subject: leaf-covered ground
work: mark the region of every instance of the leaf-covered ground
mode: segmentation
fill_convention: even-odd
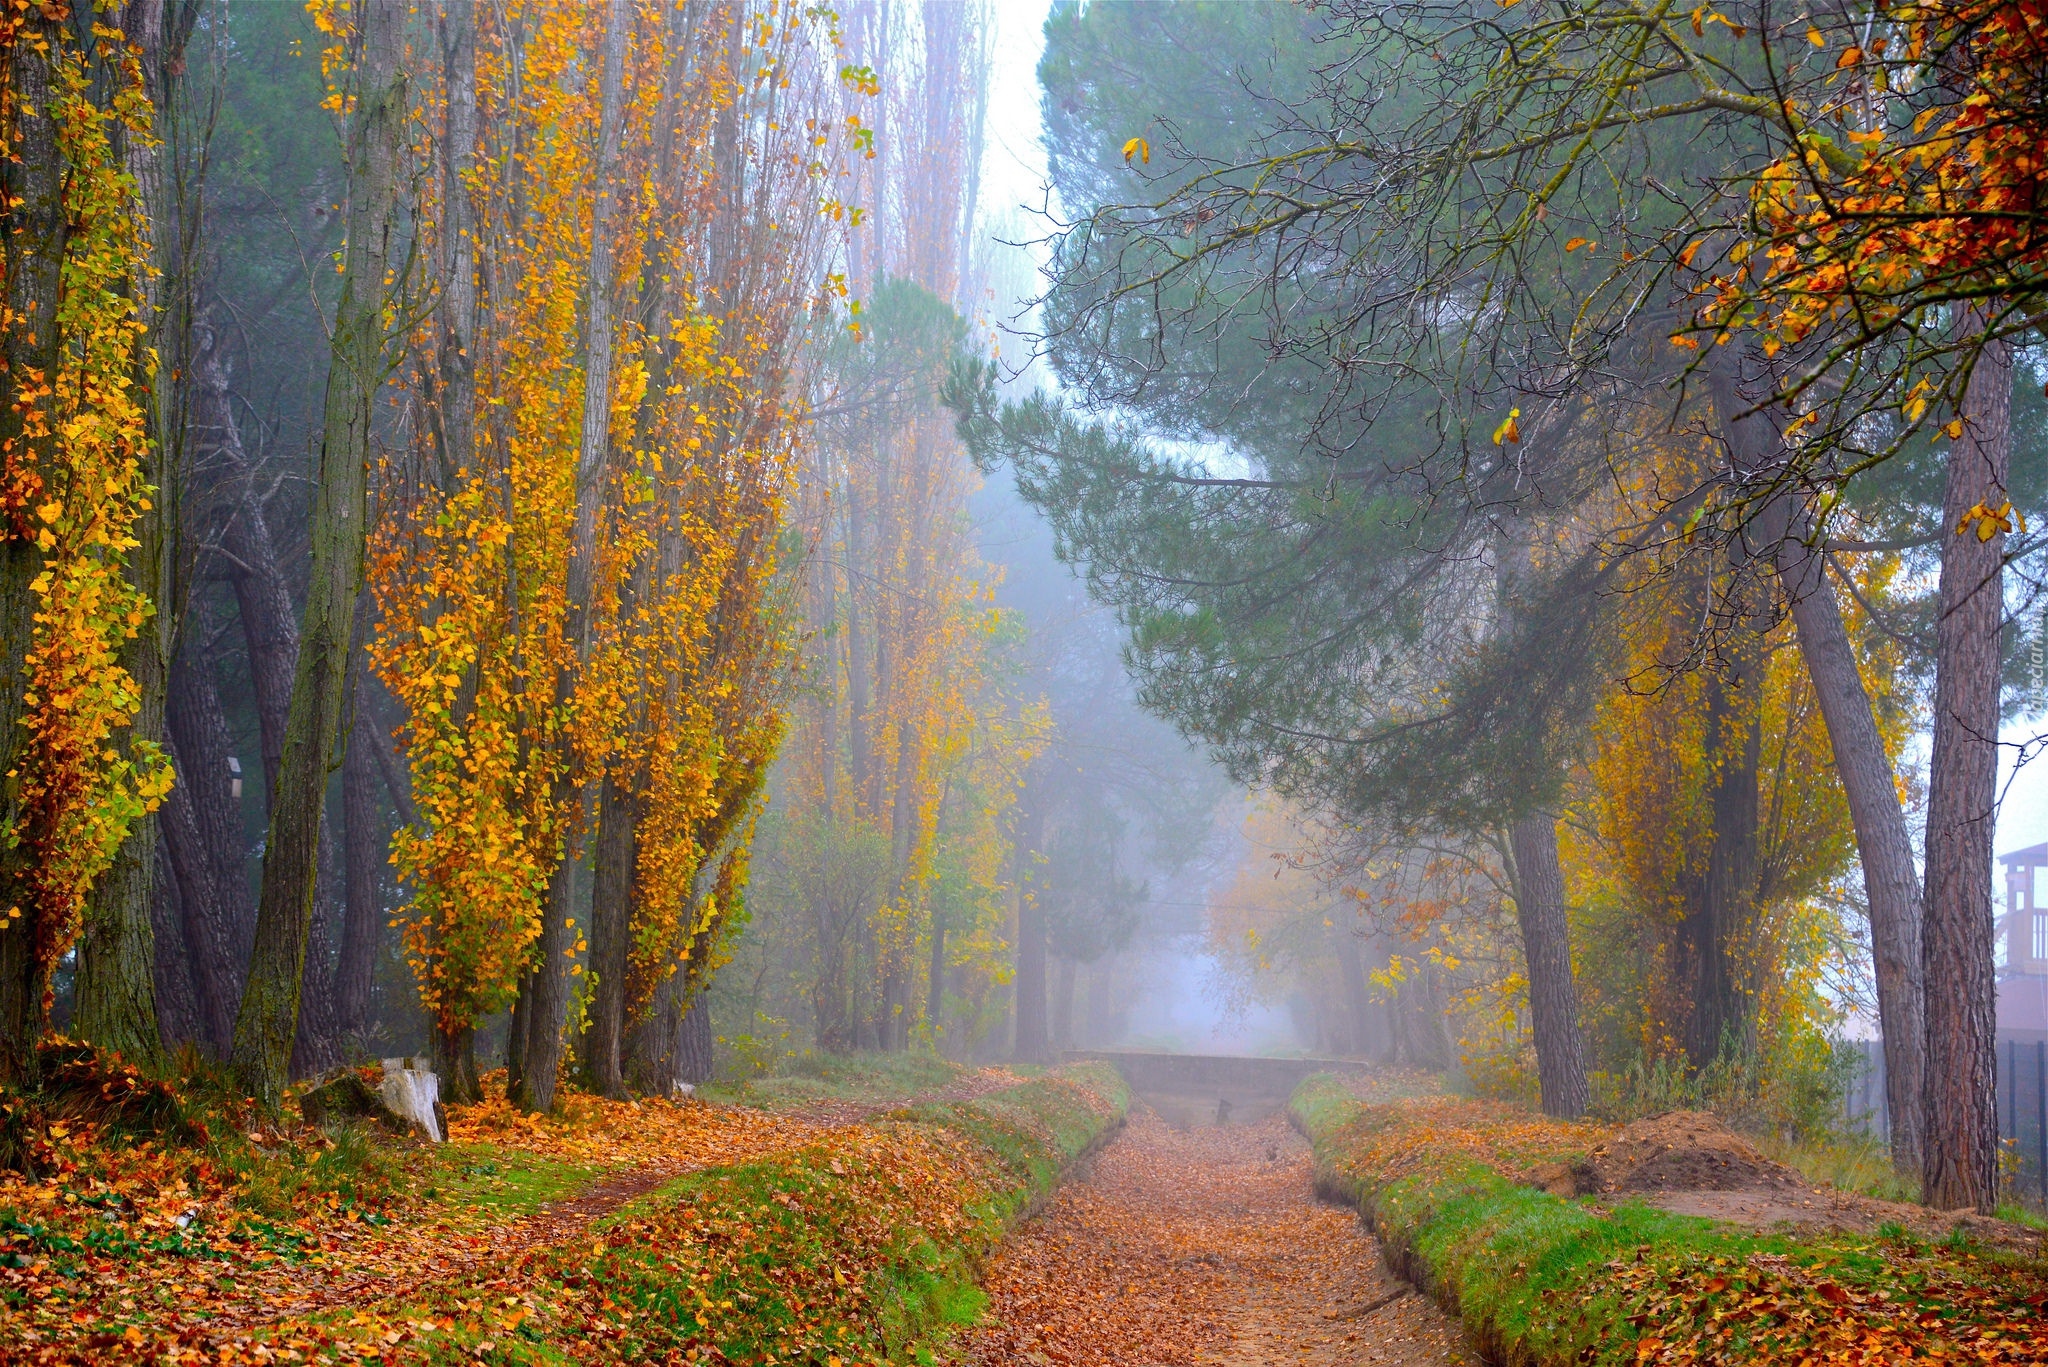
[[[988,1318],[965,1341],[971,1360],[988,1367],[1022,1363],[1114,1367],[1207,1363],[1275,1365],[1399,1364],[1403,1367],[1469,1362],[1457,1325],[1384,1271],[1375,1242],[1351,1210],[1313,1198],[1308,1147],[1277,1118],[1249,1126],[1176,1130],[1140,1109],[1117,1140],[1090,1160],[1081,1179],[1064,1185],[1046,1210],[1014,1233],[984,1271],[983,1284],[991,1299]]]
[[[0,1141],[13,1144],[20,1170],[0,1176],[0,1360],[35,1362],[837,1362],[923,1361],[978,1308],[966,1261],[992,1244],[1012,1214],[1121,1113],[1122,1085],[1098,1068],[1033,1080],[949,1070],[921,1110],[863,1124],[702,1103],[610,1102],[571,1092],[559,1117],[527,1117],[497,1100],[453,1112],[447,1146],[397,1141],[369,1129],[267,1123],[236,1104],[175,1097],[127,1069],[82,1070],[83,1084],[46,1097],[0,1098]]]
[[[1608,1192],[1566,1197],[1538,1188],[1545,1169],[1594,1163],[1618,1135],[1610,1128],[1556,1122],[1514,1107],[1446,1098],[1381,1105],[1362,1103],[1333,1081],[1312,1079],[1296,1096],[1293,1109],[1318,1149],[1318,1181],[1362,1203],[1399,1264],[1459,1312],[1476,1339],[1500,1359],[1530,1364],[1800,1364],[1805,1367],[1923,1361],[1982,1364],[2048,1364],[2048,1267],[2033,1256],[1981,1241],[1965,1226],[1933,1241],[1896,1222],[1864,1230],[1781,1226],[1762,1231],[1658,1208],[1648,1202],[1667,1193]]]

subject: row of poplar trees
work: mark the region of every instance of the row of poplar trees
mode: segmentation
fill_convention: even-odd
[[[697,997],[716,941],[740,909],[753,821],[793,683],[795,557],[784,519],[806,430],[797,360],[810,328],[835,327],[821,288],[850,216],[841,165],[872,145],[828,14],[765,0],[520,0],[504,5],[314,0],[291,59],[312,66],[342,153],[339,181],[312,184],[305,269],[277,287],[319,301],[326,378],[309,429],[304,528],[271,529],[227,359],[239,316],[216,297],[222,262],[207,177],[241,151],[212,141],[239,61],[225,8],[199,0],[135,0],[109,8],[57,0],[0,16],[0,175],[6,195],[0,556],[0,1079],[31,1082],[59,981],[68,987],[73,1033],[146,1062],[185,1042],[226,1059],[246,1093],[274,1106],[291,1076],[325,1067],[363,1030],[386,930],[399,930],[451,1100],[477,1096],[477,1026],[509,1010],[509,1089],[522,1105],[549,1110],[568,1050],[596,1088],[666,1087],[709,1054]],[[220,639],[196,607],[219,580],[233,583],[260,735],[266,819],[258,890],[244,871],[229,730],[208,657]],[[382,893],[387,868],[405,892],[394,921]]]

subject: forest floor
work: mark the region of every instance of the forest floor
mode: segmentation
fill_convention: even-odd
[[[986,1318],[962,1339],[967,1358],[983,1367],[1082,1363],[1116,1367],[1216,1364],[1220,1367],[1423,1367],[1475,1363],[1458,1325],[1386,1269],[1376,1241],[1352,1210],[1318,1200],[1312,1190],[1310,1147],[1279,1116],[1251,1125],[1175,1129],[1136,1103],[1126,1129],[1062,1186],[1044,1210],[1012,1233],[985,1269],[981,1284],[992,1300]]]

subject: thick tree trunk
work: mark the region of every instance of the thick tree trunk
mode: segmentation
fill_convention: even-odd
[[[1962,407],[1963,434],[1952,442],[1948,461],[1937,631],[1936,682],[1926,827],[1926,893],[1923,941],[1927,1020],[1923,1152],[1924,1200],[1938,1209],[1970,1207],[1992,1214],[1998,1204],[1995,1021],[1993,852],[2000,702],[2003,530],[1985,515],[2006,507],[2011,442],[2012,359],[2009,344],[1999,340],[1983,348],[1969,382]]]
[[[591,909],[591,968],[596,976],[583,1056],[591,1088],[614,1099],[626,1095],[621,1052],[625,1023],[626,985],[631,945],[631,917],[637,855],[636,835],[637,799],[629,787],[615,775],[607,777],[601,797]]]
[[[172,575],[177,483],[174,460],[182,444],[175,394],[185,382],[179,362],[186,333],[185,285],[176,250],[176,215],[165,189],[160,139],[131,137],[118,122],[112,129],[151,225],[155,273],[138,282],[138,315],[160,364],[149,384],[151,440],[141,459],[153,496],[134,524],[128,567],[130,579],[155,610],[122,650],[122,663],[137,687],[138,712],[119,745],[131,755],[138,744],[161,746],[175,612]],[[79,948],[73,1033],[147,1065],[162,1061],[162,1038],[155,995],[152,904],[159,882],[156,860],[160,841],[154,812],[135,819],[112,863],[93,890]],[[162,0],[129,0],[120,13],[124,36],[134,50],[161,130],[171,96],[173,62],[166,41]],[[181,35],[172,34],[170,44],[181,53]]]
[[[256,942],[236,1029],[232,1063],[239,1082],[267,1109],[281,1102],[300,1010],[300,989],[311,927],[329,763],[339,731],[355,605],[361,588],[366,541],[366,482],[374,399],[386,367],[383,306],[397,183],[397,146],[405,111],[405,82],[397,63],[405,7],[396,0],[363,0],[360,11],[364,34],[357,101],[349,121],[350,178],[345,268],[333,333],[311,541],[312,560],[301,643],[266,846]]]
[[[623,123],[623,67],[631,15],[627,0],[608,0],[600,85],[600,118],[585,354],[583,422],[576,474],[576,503],[567,576],[567,627],[579,664],[589,658],[591,597],[609,450],[615,318],[615,264],[610,229]],[[584,786],[573,772],[575,760],[565,757],[565,777],[554,786],[553,803],[557,818],[571,827],[562,859],[551,876],[545,920],[519,1013],[524,1029],[521,1072],[513,1099],[524,1108],[543,1113],[553,1111],[567,1001],[575,848],[585,814]],[[567,703],[574,681],[565,677],[556,683],[557,701]]]
[[[1850,809],[1866,891],[1885,1065],[1892,1162],[1902,1173],[1917,1173],[1919,1166],[1925,1039],[1925,997],[1922,968],[1922,890],[1898,786],[1823,559],[1785,509],[1773,508],[1756,529],[1771,553],[1793,617],[1799,647],[1829,736],[1834,765]],[[1718,420],[1737,474],[1770,468],[1782,459],[1782,437],[1769,415],[1751,412],[1738,375],[1740,361],[1717,350],[1709,375]]]
[[[62,199],[63,163],[58,155],[51,113],[52,58],[61,44],[59,10],[36,8],[22,14],[9,65],[14,126],[10,157],[0,161],[0,296],[12,318],[0,336],[0,437],[13,461],[35,468],[46,466],[50,438],[26,436],[24,417],[37,401],[24,397],[24,387],[55,373],[59,359],[56,319],[60,274],[67,236]],[[44,993],[52,948],[26,888],[28,849],[19,845],[0,851],[0,901],[23,910],[0,930],[0,1084],[17,1082],[33,1072],[35,1042],[45,1022]],[[27,652],[32,641],[37,600],[31,585],[42,569],[42,556],[32,536],[8,535],[0,543],[0,774],[16,774],[26,749]],[[20,831],[25,823],[18,782],[0,784],[0,829]]]
[[[1579,1006],[1570,953],[1569,928],[1554,816],[1538,812],[1516,822],[1509,833],[1515,866],[1513,877],[1518,922],[1528,976],[1531,1019],[1537,1059],[1542,1108],[1549,1115],[1568,1118],[1583,1115],[1591,1102],[1578,1014]]]
[[[346,910],[334,986],[336,1025],[342,1035],[359,1038],[367,1031],[377,954],[383,938],[382,873],[390,835],[376,796],[379,783],[375,750],[385,743],[370,708],[368,672],[364,656],[359,651],[350,662],[353,723],[343,764],[345,887]]]

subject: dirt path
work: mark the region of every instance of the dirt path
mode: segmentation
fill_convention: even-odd
[[[990,1264],[984,1282],[992,1301],[985,1323],[967,1336],[969,1359],[986,1367],[1023,1363],[1107,1367],[1281,1367],[1469,1367],[1477,1362],[1454,1323],[1384,1270],[1376,1243],[1349,1210],[1317,1202],[1311,1194],[1308,1146],[1278,1118],[1238,1127],[1175,1130],[1139,1106],[1124,1134],[1094,1158],[1090,1169],[1063,1187],[1048,1210],[1019,1230]]]

